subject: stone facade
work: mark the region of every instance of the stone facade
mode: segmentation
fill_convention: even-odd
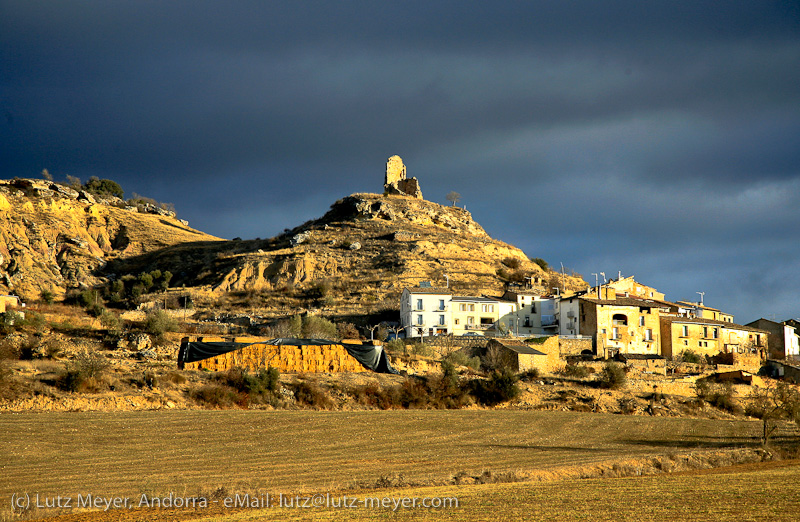
[[[400,157],[396,155],[391,157],[387,160],[385,178],[384,193],[388,195],[401,195],[410,196],[419,199],[423,199],[418,180],[415,178],[407,178],[407,174],[406,167]]]

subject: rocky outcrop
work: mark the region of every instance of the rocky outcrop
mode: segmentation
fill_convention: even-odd
[[[218,239],[191,229],[168,214],[125,211],[123,202],[118,198],[100,198],[53,182],[27,179],[0,180],[0,292],[14,292],[28,299],[37,299],[42,291],[50,291],[58,298],[68,289],[96,285],[104,280],[97,273],[111,259],[137,255],[182,242]]]

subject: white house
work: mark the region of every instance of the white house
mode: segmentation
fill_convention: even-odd
[[[452,292],[446,288],[424,287],[416,287],[411,289],[405,288],[401,296],[400,315],[402,325],[407,338],[451,333],[451,325],[450,304],[452,297]]]

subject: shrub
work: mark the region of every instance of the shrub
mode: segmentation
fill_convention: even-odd
[[[559,372],[566,376],[576,378],[585,378],[589,376],[590,372],[589,368],[586,366],[575,364],[569,363]]]
[[[103,327],[110,331],[117,330],[120,325],[120,320],[118,316],[112,312],[108,310],[104,310],[100,317],[100,322]]]
[[[714,383],[705,378],[696,380],[695,387],[695,392],[698,398],[706,402],[719,409],[735,414],[739,414],[744,413],[744,409],[735,401],[735,393],[733,386],[730,382],[722,383]]]
[[[304,381],[300,381],[293,384],[295,396],[296,400],[301,404],[312,407],[315,409],[332,409],[335,405],[329,396],[317,383]]]
[[[416,341],[412,346],[412,354],[427,357],[431,357],[435,354],[432,348],[421,341]]]
[[[55,297],[53,292],[49,290],[42,290],[40,296],[40,301],[46,304],[53,304]]]
[[[472,382],[473,391],[478,401],[485,405],[491,406],[514,399],[521,393],[517,385],[518,379],[514,374],[508,371],[494,371],[488,380],[477,379]]]
[[[164,333],[177,330],[178,325],[176,320],[163,310],[156,310],[147,313],[145,318],[144,329],[147,333],[158,336],[162,336]]]
[[[101,317],[107,310],[102,304],[92,304],[86,308],[86,312],[91,316],[97,318]]]
[[[241,368],[234,368],[224,373],[217,375],[216,379],[223,384],[232,388],[242,394],[247,394],[249,402],[257,404],[274,404],[279,382],[279,371],[275,368],[270,367],[269,369],[260,369],[254,373],[250,373],[247,369]]]
[[[102,383],[102,379],[109,365],[108,359],[97,353],[84,350],[76,355],[74,359],[66,364],[64,372],[60,376],[58,380],[60,387],[66,391],[77,392],[95,392],[99,391]]]
[[[455,351],[446,356],[444,360],[455,365],[468,367],[474,370],[478,370],[480,368],[481,362],[480,358],[476,356],[474,357],[469,357],[464,351]]]
[[[404,339],[394,339],[387,342],[384,346],[385,350],[391,353],[405,353],[406,347],[406,343]]]
[[[539,369],[535,368],[526,371],[521,374],[519,378],[531,381],[529,380],[535,380],[540,378],[540,373]]]
[[[302,321],[302,337],[307,338],[338,339],[336,325],[330,321],[324,318],[315,316],[306,316]]]
[[[481,360],[484,367],[491,371],[510,371],[510,361],[503,349],[495,345],[486,350],[486,352]]]
[[[190,395],[195,401],[208,406],[220,408],[229,408],[237,405],[246,407],[247,403],[247,397],[243,394],[238,393],[231,388],[223,385],[215,384],[208,384],[196,389],[192,390]]]
[[[122,199],[124,194],[122,189],[119,184],[111,180],[105,179],[100,179],[96,176],[92,176],[89,181],[82,187],[88,192],[102,196],[105,195],[110,195]]]
[[[519,268],[521,263],[519,259],[514,257],[509,256],[509,257],[504,258],[502,261],[503,264],[508,267],[515,270]]]
[[[601,387],[611,389],[619,389],[624,387],[627,383],[627,377],[625,369],[622,365],[611,362],[607,362],[600,373],[599,380]]]
[[[681,351],[680,356],[683,362],[697,364],[701,364],[705,361],[704,357],[698,354],[691,350],[687,350]]]
[[[359,339],[360,335],[359,331],[353,323],[345,322],[343,323],[336,323],[337,333],[337,337],[340,339]]]
[[[540,266],[544,271],[548,271],[549,269],[549,263],[543,259],[541,258],[530,258],[531,261],[536,264]]]

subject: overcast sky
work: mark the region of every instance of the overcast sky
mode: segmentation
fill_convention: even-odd
[[[113,178],[126,191],[173,203],[193,227],[224,238],[269,237],[324,213],[335,200],[354,192],[381,192],[386,158],[397,153],[420,183],[426,199],[447,204],[445,194],[455,189],[476,220],[494,237],[522,248],[527,254],[575,270],[593,284],[595,272],[629,275],[666,293],[668,299],[697,299],[705,291],[705,304],[731,311],[740,324],[762,317],[781,320],[800,316],[800,4],[796,1],[671,1],[426,2],[100,1],[0,1],[0,177],[38,177],[45,167],[58,181],[66,176]]]

